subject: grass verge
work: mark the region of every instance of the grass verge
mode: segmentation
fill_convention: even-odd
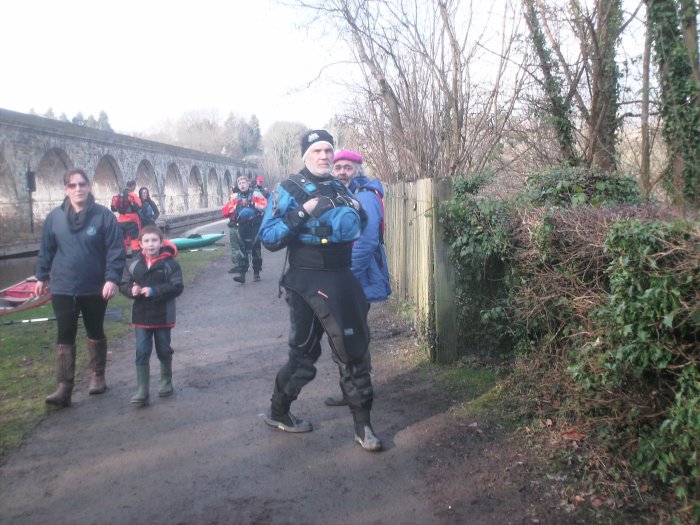
[[[25,434],[33,428],[46,413],[45,397],[55,389],[55,371],[54,348],[56,329],[52,306],[48,303],[40,307],[0,317],[0,424],[0,459],[21,442]],[[131,300],[119,295],[109,302],[105,325],[107,339],[112,342],[131,331],[130,317]],[[177,259],[182,268],[185,285],[190,284],[203,268],[223,253],[224,245],[214,245],[215,249],[210,251],[180,252]],[[76,370],[81,372],[85,369],[87,360],[84,328],[79,323]],[[21,323],[25,320],[48,318],[52,320],[28,323]]]

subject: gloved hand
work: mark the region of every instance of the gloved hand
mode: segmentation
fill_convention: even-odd
[[[310,213],[313,217],[318,218],[322,216],[325,212],[336,207],[333,200],[326,196],[322,196],[318,198],[318,202],[314,208]]]

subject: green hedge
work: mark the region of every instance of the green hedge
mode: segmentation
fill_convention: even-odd
[[[479,198],[469,180],[457,184],[453,200],[441,208],[441,220],[458,275],[459,318],[473,330],[477,328],[501,345],[528,357],[525,361],[564,373],[542,373],[548,392],[558,392],[560,417],[590,434],[589,445],[635,470],[635,475],[656,483],[661,493],[670,486],[685,513],[699,512],[700,480],[698,451],[700,447],[700,286],[700,246],[696,224],[680,221],[670,209],[640,204],[635,181],[614,175],[564,168],[534,175],[514,203]]]

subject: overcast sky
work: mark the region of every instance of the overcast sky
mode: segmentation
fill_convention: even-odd
[[[0,47],[3,51],[0,96],[0,108],[28,113],[31,109],[42,115],[51,107],[56,116],[64,113],[70,118],[79,112],[97,117],[102,109],[108,114],[112,127],[118,132],[147,131],[168,118],[173,120],[190,110],[215,110],[225,117],[231,111],[247,119],[254,113],[258,118],[263,132],[276,120],[298,121],[312,128],[322,127],[342,105],[344,94],[338,80],[347,66],[323,67],[348,57],[345,48],[311,41],[301,27],[305,14],[280,5],[274,0],[120,0],[10,0],[3,4]]]

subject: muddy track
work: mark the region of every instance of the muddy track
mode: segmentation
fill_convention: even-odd
[[[151,405],[137,409],[128,402],[135,388],[133,335],[110,343],[113,356],[107,371],[109,390],[103,396],[88,396],[86,376],[77,383],[73,407],[50,413],[0,467],[0,524],[341,524],[566,523],[568,518],[561,514],[542,483],[531,484],[527,459],[493,429],[484,429],[450,414],[451,400],[421,373],[397,357],[415,344],[415,335],[383,306],[374,306],[370,311],[375,392],[373,426],[387,448],[383,453],[366,453],[353,440],[352,418],[347,408],[326,408],[322,399],[338,390],[337,371],[325,343],[316,378],[293,405],[294,413],[314,423],[313,433],[292,436],[266,427],[261,416],[268,408],[274,377],[286,357],[288,318],[286,303],[277,296],[277,284],[284,256],[264,251],[263,282],[239,285],[231,280],[227,247],[219,258],[204,270],[178,300],[178,324],[173,333],[175,395],[167,399],[156,398],[157,359],[151,359]]]

